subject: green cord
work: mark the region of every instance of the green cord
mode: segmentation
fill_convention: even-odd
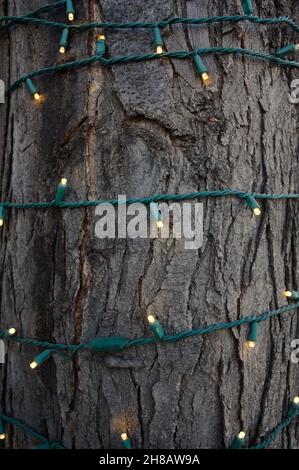
[[[44,444],[50,449],[64,449],[64,447],[60,444],[56,442],[52,442],[42,435],[38,433],[28,426],[21,421],[14,418],[8,416],[0,412],[0,420],[1,420],[13,426],[15,426],[20,429],[27,434],[31,435],[33,437],[37,440]]]
[[[265,312],[261,314],[248,316],[229,322],[216,323],[197,329],[193,329],[182,331],[174,335],[166,335],[161,337],[157,336],[149,337],[144,337],[133,339],[129,339],[122,337],[95,337],[92,341],[83,343],[77,345],[73,344],[51,343],[28,338],[7,335],[7,331],[0,331],[0,338],[11,342],[40,348],[57,353],[68,351],[74,354],[82,349],[97,352],[118,352],[134,346],[139,346],[154,343],[173,343],[191,337],[212,333],[217,331],[230,329],[255,322],[262,322],[276,316],[291,312],[299,308],[299,301],[275,310]]]
[[[47,26],[65,31],[81,32],[96,28],[114,30],[127,29],[150,28],[155,31],[159,31],[169,26],[176,24],[192,24],[190,25],[209,24],[219,22],[232,22],[249,21],[253,23],[264,25],[286,24],[290,26],[294,31],[299,32],[299,26],[293,21],[286,17],[272,18],[260,18],[250,14],[242,15],[236,15],[218,16],[203,18],[172,18],[156,22],[103,23],[88,23],[77,25],[48,21],[35,16],[41,13],[48,12],[66,3],[63,1],[59,1],[53,4],[45,6],[36,11],[23,16],[4,16],[0,17],[0,23],[4,23],[0,29],[7,28],[15,24],[30,24]],[[25,75],[16,81],[8,88],[7,93],[13,92],[17,87],[28,79],[51,73],[61,72],[70,69],[86,66],[98,62],[102,65],[108,66],[133,62],[138,62],[164,58],[166,57],[170,58],[185,59],[191,57],[196,57],[198,53],[202,55],[215,54],[240,54],[273,63],[294,68],[299,68],[299,62],[287,60],[277,55],[260,52],[242,48],[212,47],[207,48],[200,48],[189,51],[183,51],[165,52],[161,54],[152,53],[132,56],[128,55],[104,58],[102,54],[43,68]]]

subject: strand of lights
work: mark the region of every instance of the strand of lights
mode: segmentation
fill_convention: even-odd
[[[62,355],[71,359],[75,354],[81,350],[88,350],[94,353],[106,353],[111,354],[123,351],[131,347],[145,345],[155,343],[174,343],[184,339],[211,333],[223,330],[232,329],[246,324],[250,325],[255,322],[259,323],[270,319],[270,318],[294,311],[299,307],[299,301],[298,301],[275,310],[265,312],[259,315],[248,316],[229,322],[216,323],[205,326],[198,329],[193,329],[182,331],[173,335],[165,335],[162,325],[158,321],[153,315],[148,315],[148,324],[155,336],[130,339],[123,337],[114,336],[108,337],[95,337],[92,341],[79,344],[73,344],[51,343],[30,338],[25,338],[7,334],[7,330],[0,333],[0,338],[14,343],[41,348],[42,352],[31,361],[30,368],[35,369],[44,363],[56,353]]]
[[[31,435],[33,438],[42,443],[34,448],[39,449],[64,449],[64,446],[63,446],[57,442],[52,442],[42,435],[38,433],[28,426],[21,421],[6,415],[0,412],[0,439],[3,440],[6,438],[5,427],[5,423],[6,423],[12,426],[15,426],[20,429],[27,434]]]
[[[91,56],[81,59],[68,62],[64,62],[53,66],[45,67],[25,75],[14,82],[7,90],[7,95],[16,90],[19,86],[26,82],[40,76],[66,71],[72,69],[89,66],[96,63],[105,66],[109,66],[121,64],[141,62],[166,58],[182,59],[193,58],[194,63],[199,61],[193,57],[201,55],[216,55],[239,54],[245,56],[252,57],[259,60],[266,61],[271,63],[298,69],[299,67],[299,62],[288,60],[275,55],[243,48],[225,47],[208,47],[195,49],[191,51],[184,51],[166,52],[159,54],[155,53],[151,53],[139,55],[116,56],[108,58],[99,55]],[[199,72],[204,83],[207,87],[209,85],[208,72]]]
[[[6,440],[5,423],[15,426],[33,437],[42,444],[40,444],[35,447],[35,449],[64,449],[64,446],[57,442],[52,442],[42,435],[38,433],[21,421],[18,420],[0,413],[0,440]],[[296,396],[289,405],[287,414],[283,421],[278,424],[258,443],[247,448],[248,449],[264,449],[269,447],[284,430],[288,427],[291,422],[299,416],[299,396]],[[245,441],[246,433],[242,430],[233,440],[233,441],[229,447],[231,449],[240,449],[245,448]],[[127,449],[132,449],[132,442],[126,431],[120,435],[123,447]]]
[[[291,422],[299,416],[299,396],[296,396],[289,405],[288,411],[286,417],[269,432],[263,440],[259,443],[248,448],[251,449],[263,449],[267,448],[271,445],[273,441],[275,441],[279,434],[281,434],[288,426]]]
[[[158,194],[147,197],[139,198],[130,198],[126,200],[126,204],[138,203],[149,204],[153,214],[154,210],[157,224],[160,228],[164,225],[158,209],[154,204],[158,202],[183,201],[205,198],[222,197],[234,197],[245,201],[252,211],[255,216],[261,215],[261,210],[257,200],[267,200],[271,201],[280,200],[299,200],[299,194],[295,193],[276,194],[258,193],[251,193],[230,189],[225,190],[211,190],[180,194]],[[54,207],[64,209],[94,207],[100,205],[110,204],[116,206],[120,203],[119,199],[79,201],[73,202],[64,200],[66,189],[67,191],[67,180],[63,177],[57,188],[56,193],[55,200],[48,202],[0,202],[0,226],[3,226],[4,222],[7,218],[7,211],[9,208],[14,209],[45,209]]]

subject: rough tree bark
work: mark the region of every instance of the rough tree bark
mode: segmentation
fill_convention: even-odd
[[[114,197],[120,194],[140,197],[158,192],[174,193],[226,187],[263,192],[298,192],[297,107],[289,102],[290,82],[297,75],[288,69],[240,57],[224,56],[204,59],[217,80],[212,90],[204,90],[190,60],[165,60],[105,68],[99,65],[36,80],[47,99],[42,107],[35,107],[24,87],[19,88],[0,109],[1,123],[0,131],[2,187],[2,200],[52,200],[57,181],[64,175],[71,183],[70,200]],[[147,312],[156,312],[165,329],[170,333],[216,321],[226,321],[285,304],[280,292],[287,286],[298,287],[298,204],[290,202],[264,203],[262,217],[253,219],[242,201],[222,198],[204,201],[204,245],[199,251],[186,251],[179,240],[100,240],[94,235],[95,210],[10,211],[8,225],[1,233],[1,328],[14,325],[20,334],[60,342],[82,342],[99,335],[121,335],[132,337],[148,334]],[[280,420],[288,398],[298,392],[298,367],[290,362],[290,341],[299,336],[296,314],[263,323],[257,348],[249,353],[243,347],[247,329],[227,331],[174,344],[143,347],[109,357],[82,352],[72,361],[55,358],[34,372],[28,366],[36,350],[9,344],[6,364],[0,367],[0,408],[69,448],[121,448],[120,433],[128,430],[137,448],[222,448],[242,428],[253,441]],[[134,0],[76,1],[79,20],[134,21],[178,16],[193,17],[241,12],[240,1]],[[240,46],[264,51],[290,42],[293,34],[286,28],[259,27],[247,23],[192,27],[175,26],[163,32],[168,51],[213,45]],[[29,71],[57,62],[59,33],[48,28],[24,25],[1,33],[0,76],[8,84]],[[110,54],[140,53],[152,50],[150,30],[106,32]],[[256,11],[262,16],[290,16],[299,19],[298,3],[292,0],[256,0]],[[70,57],[84,57],[94,51],[94,32],[72,35]],[[19,14],[38,8],[42,0],[0,1],[0,13]],[[298,428],[294,423],[275,443],[275,447],[298,447]],[[30,448],[36,443],[18,430],[13,430],[6,445],[11,448]],[[65,21],[64,9],[51,13],[49,18]]]

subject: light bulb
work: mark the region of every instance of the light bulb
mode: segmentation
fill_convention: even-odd
[[[246,435],[247,434],[243,431],[242,431],[238,434],[238,438],[240,439],[244,439]]]
[[[163,228],[163,222],[164,221],[160,220],[158,221],[157,222],[157,227],[159,228]]]
[[[286,297],[292,297],[292,292],[290,291],[285,291],[284,294]]]
[[[4,435],[6,434],[0,434],[0,440],[4,440],[6,436]]]
[[[251,348],[255,348],[256,344],[256,342],[254,341],[248,341],[248,347]]]
[[[34,100],[39,102],[41,99],[41,95],[38,93],[34,93],[33,98],[34,96]]]
[[[261,209],[259,208],[254,208],[253,213],[254,211],[254,214],[258,216],[261,215]]]
[[[68,20],[70,21],[74,21],[74,14],[73,13],[69,13],[68,16]]]
[[[3,226],[4,224],[4,220],[2,219],[0,219],[0,226]]]
[[[64,187],[65,186],[67,185],[67,181],[69,181],[65,178],[61,178],[61,183]]]
[[[59,51],[61,54],[65,54],[66,50],[64,46],[61,46],[59,50]]]
[[[31,369],[35,369],[38,365],[37,362],[34,361],[31,363],[30,364]]]
[[[9,328],[7,331],[7,333],[11,336],[12,336],[16,333],[16,329],[14,328]]]
[[[96,39],[99,40],[104,40],[105,42],[106,38],[104,34],[101,34],[97,36]]]
[[[129,438],[128,437],[126,433],[122,433],[121,435],[121,439],[124,441],[125,441]]]
[[[155,323],[156,320],[154,316],[152,315],[150,315],[146,318],[148,318],[148,322],[151,324]]]
[[[294,397],[293,402],[295,405],[299,405],[299,396],[295,396],[297,397]]]
[[[163,52],[163,47],[161,46],[157,46],[156,49],[156,53],[158,54],[162,54]]]

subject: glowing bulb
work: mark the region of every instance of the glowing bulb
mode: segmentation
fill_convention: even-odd
[[[295,396],[297,397],[294,397],[293,402],[295,405],[299,405],[299,396]]]
[[[238,434],[238,438],[240,439],[244,439],[246,435],[247,434],[243,431],[242,431]]]
[[[16,333],[16,329],[14,328],[9,328],[7,331],[7,333],[11,336],[12,336]]]
[[[158,54],[162,54],[163,52],[163,47],[161,46],[157,46],[156,49],[156,53]]]
[[[208,73],[204,72],[206,73],[204,73],[201,75],[202,79],[204,82],[209,80],[209,76]]]
[[[121,439],[124,441],[128,440],[128,437],[126,433],[122,433],[121,435]]]
[[[2,219],[0,219],[0,226],[3,226],[4,224],[4,220]]]
[[[4,440],[6,436],[4,435],[6,434],[0,434],[0,440]]]
[[[74,14],[73,13],[69,13],[68,16],[68,20],[70,21],[74,21]]]
[[[254,341],[248,341],[248,347],[251,348],[255,348],[256,344],[256,342]]]
[[[159,221],[157,221],[157,226],[158,228],[162,228],[163,226],[163,221],[161,220]]]
[[[261,215],[261,211],[260,208],[254,208],[253,213],[254,211],[254,214],[258,216]]]
[[[106,38],[104,34],[101,34],[97,36],[96,39],[99,40],[104,40],[105,42]]]
[[[59,50],[59,51],[61,54],[65,54],[66,50],[64,46],[61,46]]]
[[[34,96],[35,101],[40,101],[41,99],[41,95],[38,93],[34,93],[33,98]]]
[[[149,315],[148,318],[148,322],[151,324],[155,323],[156,321],[155,317],[153,315]]]
[[[30,365],[31,369],[35,369],[38,365],[37,362],[33,361]]]
[[[292,297],[292,292],[290,291],[285,291],[284,294],[286,297]]]
[[[64,186],[68,185],[67,184],[67,179],[66,178],[62,178],[61,180],[61,184]]]

